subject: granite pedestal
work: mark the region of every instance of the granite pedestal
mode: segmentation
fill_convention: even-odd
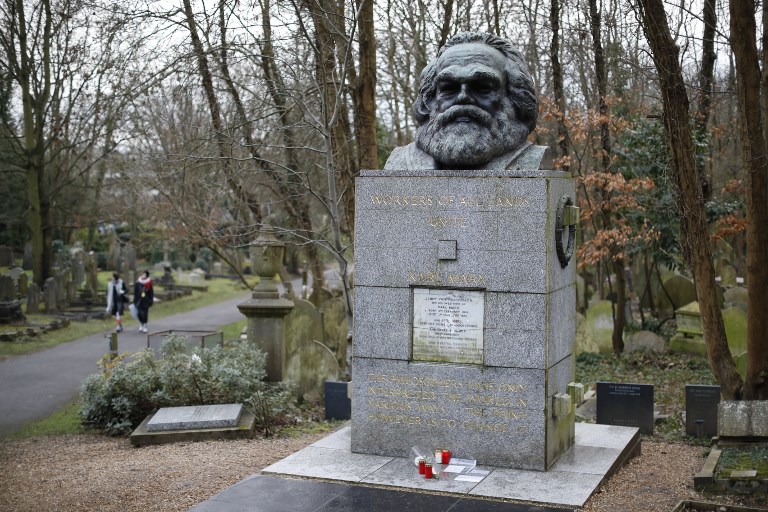
[[[351,444],[352,452],[403,458],[413,445],[450,448],[457,457],[476,459],[480,464],[545,471],[573,444],[575,409],[567,390],[574,377],[575,301],[575,262],[569,260],[573,247],[575,185],[568,172],[537,170],[481,171],[383,171],[363,171],[356,184],[354,341]]]

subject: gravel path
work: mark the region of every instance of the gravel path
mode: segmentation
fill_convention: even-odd
[[[143,511],[185,511],[217,493],[326,435],[315,434],[289,439],[263,439],[186,443],[133,448],[127,439],[87,435],[36,438],[0,442],[0,510],[7,512],[68,511]],[[704,463],[704,448],[643,440],[641,455],[620,471],[589,500],[584,510],[590,512],[669,512],[679,500],[685,499],[757,506],[765,502],[765,498],[703,496],[693,490],[693,476]]]

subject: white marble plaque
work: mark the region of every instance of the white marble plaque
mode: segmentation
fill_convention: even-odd
[[[477,291],[413,288],[413,360],[460,363],[483,364],[484,291]]]

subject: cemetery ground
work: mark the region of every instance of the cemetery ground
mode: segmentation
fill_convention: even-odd
[[[259,434],[247,440],[182,443],[134,448],[125,437],[108,437],[80,426],[77,420],[77,406],[73,405],[48,419],[28,426],[11,438],[0,441],[0,470],[4,476],[0,484],[0,510],[15,511],[60,510],[99,511],[143,510],[148,511],[183,511],[325,436],[341,424],[319,421],[322,413],[318,406],[307,406],[292,416],[270,438]],[[692,476],[700,470],[709,451],[708,443],[685,437],[683,417],[685,384],[710,384],[714,381],[705,360],[698,356],[635,352],[620,357],[590,354],[580,356],[577,362],[577,379],[587,385],[603,380],[654,384],[656,401],[663,414],[657,422],[652,436],[643,436],[642,453],[612,477],[589,499],[583,510],[590,512],[642,512],[671,511],[680,500],[712,502],[726,505],[765,506],[766,497],[695,491]]]

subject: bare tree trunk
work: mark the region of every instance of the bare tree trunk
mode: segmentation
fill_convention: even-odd
[[[606,98],[607,94],[607,72],[604,52],[601,41],[601,17],[595,0],[589,0],[590,22],[592,36],[598,94],[598,105],[601,147],[600,154],[601,170],[606,173],[610,171],[611,163],[611,145],[609,125],[609,116]],[[624,349],[623,332],[626,322],[626,300],[624,270],[624,259],[612,253],[611,267],[607,268],[609,275],[612,268],[616,275],[617,282],[616,301],[616,306],[614,310],[614,324],[612,336],[612,343],[614,354],[619,355]],[[611,226],[610,212],[601,207],[601,211],[605,227]],[[601,204],[608,204],[608,191],[604,191],[605,197]]]
[[[376,83],[376,44],[374,28],[374,5],[373,0],[357,0],[359,12],[358,25],[360,70],[355,90],[355,97],[356,113],[355,117],[359,154],[360,167],[367,169],[378,169],[378,162],[375,95]]]
[[[558,145],[561,157],[567,157],[569,154],[567,129],[564,122],[565,112],[564,82],[562,68],[559,57],[560,41],[560,12],[561,6],[559,0],[551,0],[550,17],[552,36],[550,51],[550,59],[552,64],[553,84],[553,88],[555,103],[557,110]],[[567,158],[563,158],[566,162],[562,167],[564,171],[569,171],[569,165],[567,164]]]
[[[693,271],[710,365],[726,399],[737,399],[741,397],[742,380],[737,371],[727,344],[722,317],[716,294],[715,275],[709,243],[709,235],[703,198],[696,171],[694,147],[689,121],[689,102],[679,62],[679,51],[670,33],[662,0],[640,0],[638,4],[643,29],[652,51],[652,56],[659,76],[663,107],[663,116],[672,162],[672,167],[679,194],[679,208],[681,216],[681,242],[684,248],[684,254]]]
[[[748,302],[747,345],[748,363],[743,395],[744,400],[768,400],[768,317],[765,313],[765,306],[768,302],[768,267],[765,260],[768,249],[768,155],[766,148],[765,119],[761,106],[761,94],[768,93],[765,81],[761,80],[760,59],[757,46],[755,19],[755,3],[751,0],[731,0],[729,7],[731,22],[731,43],[736,62],[738,97],[747,193],[747,260]]]
[[[717,20],[715,6],[717,0],[704,0],[703,13],[704,28],[702,42],[702,61],[699,76],[699,89],[697,111],[695,124],[699,137],[705,137],[711,110],[714,69],[717,56],[714,49],[714,41]],[[697,163],[697,171],[701,183],[703,196],[705,201],[711,197],[712,190],[705,171],[703,159],[699,159]]]

